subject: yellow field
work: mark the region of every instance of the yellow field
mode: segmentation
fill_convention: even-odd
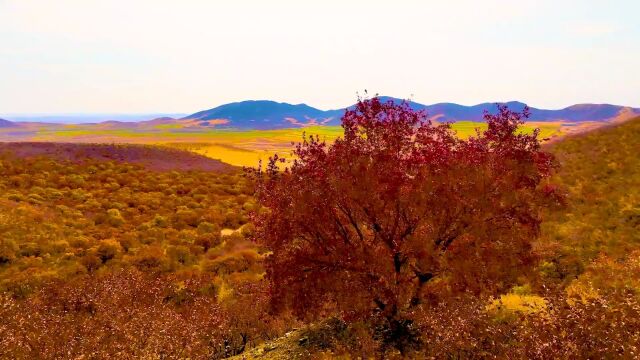
[[[321,139],[331,142],[342,134],[342,127],[314,127],[304,129],[265,130],[239,131],[229,132],[222,136],[214,136],[208,137],[206,142],[188,143],[165,143],[165,145],[182,148],[213,158],[219,159],[230,164],[240,166],[256,166],[260,160],[265,161],[275,153],[286,158],[291,156],[292,143],[301,142],[304,131],[307,135],[319,135]],[[474,122],[458,122],[451,125],[461,138],[466,138],[475,134],[476,129],[482,130],[486,128],[486,124]],[[560,133],[560,124],[533,124],[525,126],[525,131],[530,132],[537,127],[541,129],[541,138],[547,138]]]
[[[67,125],[52,127],[38,127],[34,125],[18,135],[0,131],[0,141],[35,141],[58,142],[157,144],[189,150],[237,166],[256,166],[260,160],[265,161],[275,153],[288,159],[294,143],[301,142],[304,132],[308,135],[318,135],[320,139],[332,142],[343,133],[340,126],[321,126],[272,130],[236,130],[196,127],[188,123],[183,124],[165,124],[140,127],[125,125]],[[530,123],[524,126],[524,131],[529,132],[538,126],[541,130],[541,138],[555,137],[566,130],[562,123]],[[452,127],[462,139],[474,135],[477,129],[486,129],[486,123],[464,121],[453,123]]]

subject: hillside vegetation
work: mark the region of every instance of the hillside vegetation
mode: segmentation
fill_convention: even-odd
[[[177,166],[173,169],[100,156],[86,156],[84,151],[36,152],[38,156],[25,156],[30,145],[21,145],[0,155],[0,320],[0,359],[125,358],[216,359],[236,355],[241,358],[405,358],[638,358],[640,352],[640,142],[640,117],[619,125],[564,139],[545,147],[557,157],[559,169],[551,179],[566,196],[566,206],[545,211],[539,239],[532,246],[538,261],[533,271],[514,278],[516,285],[497,296],[486,297],[464,294],[414,310],[411,336],[417,339],[415,351],[403,353],[384,345],[379,330],[364,321],[348,322],[333,316],[312,322],[297,319],[288,308],[276,314],[272,310],[268,285],[264,279],[269,250],[251,241],[255,234],[252,216],[267,212],[254,197],[254,184],[235,168],[179,167],[181,153],[165,152],[159,158]],[[330,305],[310,311],[331,314]]]
[[[249,189],[238,171],[223,173],[204,171],[157,171],[126,162],[97,160],[87,157],[81,161],[59,160],[54,156],[24,157],[27,148],[38,150],[40,145],[20,144],[14,153],[4,153],[0,159],[0,207],[2,211],[0,215],[0,290],[16,297],[26,297],[40,284],[52,279],[67,280],[78,276],[132,266],[144,271],[179,272],[211,265],[205,253],[225,243],[228,249],[242,240],[239,234],[221,238],[221,229],[237,229],[246,224],[248,211],[254,206]],[[146,154],[156,152],[166,155],[167,164],[171,163],[171,156],[180,152],[144,149]],[[85,154],[88,146],[76,146],[76,153]],[[231,169],[216,162],[212,162],[224,169]],[[55,148],[69,150],[71,145]]]
[[[630,271],[640,259],[640,159],[640,117],[621,124],[567,138],[549,145],[548,149],[557,157],[560,167],[555,180],[568,194],[569,206],[565,209],[547,214],[543,226],[543,236],[540,242],[539,251],[550,256],[542,265],[542,271],[548,279],[556,279],[564,285],[578,284],[586,286],[603,287],[630,285],[634,292],[640,291],[637,274]]]
[[[135,146],[109,146],[54,144],[3,144],[0,162],[0,316],[0,358],[65,358],[83,355],[100,358],[119,356],[138,358],[158,354],[173,357],[223,357],[240,351],[259,334],[266,336],[277,330],[277,325],[264,329],[270,322],[256,305],[256,312],[245,312],[240,316],[228,316],[243,298],[238,293],[252,289],[251,303],[260,303],[259,289],[255,288],[263,272],[261,262],[263,253],[244,237],[252,231],[247,216],[256,206],[242,172],[214,160],[174,150]],[[164,166],[153,166],[161,155]],[[167,165],[175,165],[177,170],[167,171]],[[225,172],[204,171],[212,167]]]

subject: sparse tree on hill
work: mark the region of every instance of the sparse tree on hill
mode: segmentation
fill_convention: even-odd
[[[280,171],[278,156],[272,157],[266,169],[255,170],[257,200],[266,208],[255,215],[255,238],[273,252],[267,259],[267,277],[271,281],[273,304],[276,308],[291,308],[301,316],[338,315],[345,319],[381,319],[386,327],[387,340],[401,349],[406,347],[411,330],[410,313],[415,306],[439,301],[460,293],[495,294],[515,284],[518,277],[532,268],[535,260],[530,246],[539,234],[540,209],[562,200],[547,179],[554,168],[552,156],[541,150],[537,131],[532,134],[520,133],[519,126],[528,115],[528,108],[519,114],[499,105],[497,115],[485,114],[488,129],[466,140],[459,139],[447,124],[433,125],[423,112],[411,109],[408,103],[397,104],[373,99],[360,101],[342,117],[344,137],[329,145],[317,137],[306,138],[294,151],[296,159],[289,169]]]

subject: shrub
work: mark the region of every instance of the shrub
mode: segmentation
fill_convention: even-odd
[[[112,226],[117,227],[122,225],[126,222],[125,221],[120,212],[118,209],[113,208],[108,210],[107,211],[107,223]]]
[[[19,248],[13,240],[9,239],[0,239],[0,265],[13,261],[16,257],[16,253],[18,252]]]
[[[119,242],[110,238],[109,240],[105,240],[101,241],[96,250],[96,254],[100,259],[103,263],[107,262],[115,257],[121,252],[122,248]]]

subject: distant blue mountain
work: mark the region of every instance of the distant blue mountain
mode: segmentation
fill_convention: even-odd
[[[297,124],[307,123],[314,121],[319,124],[332,120],[330,112],[320,110],[309,106],[305,104],[299,104],[295,105],[265,100],[250,100],[248,101],[236,102],[222,105],[212,109],[201,111],[186,117],[183,119],[200,120],[204,121],[218,119],[225,119],[231,121],[226,125],[230,127],[264,129],[280,128],[302,126]]]
[[[291,104],[265,100],[251,100],[226,104],[207,110],[201,111],[185,117],[183,119],[206,121],[217,119],[225,119],[229,122],[215,127],[224,127],[246,129],[272,129],[314,125],[339,125],[341,117],[346,109],[328,110],[324,111],[305,104]],[[530,121],[567,121],[572,122],[595,121],[607,121],[615,118],[636,116],[640,115],[640,109],[607,104],[580,104],[557,110],[530,108],[531,114]],[[439,103],[431,105],[426,105],[409,101],[410,107],[417,110],[425,110],[430,118],[439,122],[474,121],[482,121],[484,111],[495,112],[497,108],[495,103],[484,103],[471,106],[466,106],[453,103]],[[512,101],[504,103],[512,110],[520,111],[526,106],[523,102]],[[397,98],[381,96],[380,100],[399,102],[403,100]],[[353,108],[354,104],[346,108]]]
[[[0,118],[0,128],[8,128],[17,127],[18,125],[13,122],[3,119]]]
[[[484,103],[471,106],[466,106],[453,103],[438,103],[424,107],[430,117],[438,121],[482,121],[483,119],[484,111],[495,112],[497,108],[496,103]],[[526,105],[520,102],[513,101],[505,103],[511,110],[518,111],[522,111]]]
[[[640,109],[608,104],[576,104],[560,110],[554,110],[532,109],[531,119],[543,121],[563,120],[579,122],[582,121],[602,121],[613,118],[621,114],[622,111],[626,111],[640,115]]]

